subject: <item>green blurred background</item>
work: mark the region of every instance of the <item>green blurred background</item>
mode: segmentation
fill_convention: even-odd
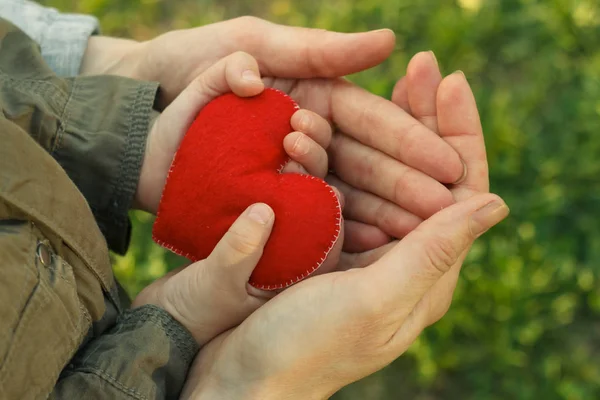
[[[469,78],[478,101],[487,142],[493,191],[503,196],[511,208],[511,218],[476,243],[465,266],[451,310],[443,320],[427,330],[407,354],[381,372],[342,390],[334,399],[600,399],[600,183],[600,6],[598,0],[355,0],[142,0],[50,0],[43,2],[63,10],[90,13],[100,17],[104,34],[144,39],[172,29],[191,27],[243,15],[253,15],[281,23],[346,31],[391,27],[397,34],[397,50],[385,64],[351,78],[379,95],[390,96],[395,80],[404,72],[409,58],[419,50],[434,50],[445,74],[461,68]],[[135,230],[131,251],[124,257],[116,259],[115,272],[132,295],[181,261],[150,242],[151,216],[134,213]]]

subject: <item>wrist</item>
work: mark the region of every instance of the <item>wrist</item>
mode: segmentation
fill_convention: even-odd
[[[336,392],[328,385],[307,383],[311,380],[289,371],[280,375],[267,365],[257,365],[254,361],[252,366],[245,364],[238,356],[228,357],[226,362],[215,362],[210,353],[206,355],[201,352],[198,357],[208,356],[202,365],[205,376],[195,383],[192,393],[187,386],[184,390],[182,399],[206,400],[213,399],[277,400],[321,400],[328,399]],[[215,339],[217,346],[230,346],[233,334],[223,339],[219,337]],[[269,365],[268,354],[263,359]],[[211,342],[207,346],[209,347],[215,343]],[[226,349],[224,353],[229,353]]]
[[[143,58],[142,56],[145,46],[144,44],[133,40],[100,36],[91,36],[88,40],[88,44],[83,58],[80,70],[80,75],[96,75],[105,74],[122,76],[142,80],[148,80],[141,76],[139,65]]]
[[[132,209],[142,210],[152,214],[156,214],[162,193],[166,178],[166,170],[168,166],[163,170],[153,165],[152,154],[152,138],[156,129],[157,120],[160,116],[160,112],[152,111],[143,159],[137,186],[132,204]]]
[[[219,399],[234,399],[257,400],[279,400],[286,399],[290,400],[296,397],[290,393],[283,393],[275,387],[267,385],[263,382],[256,382],[250,385],[245,383],[240,379],[233,381],[223,381],[218,378],[213,376],[206,384],[196,388],[188,397],[182,395],[182,399],[206,400]],[[306,399],[306,397],[301,398]]]

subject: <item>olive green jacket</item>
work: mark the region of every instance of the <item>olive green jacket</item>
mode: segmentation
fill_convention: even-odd
[[[128,310],[128,299],[115,280],[111,269],[107,243],[116,251],[123,252],[127,246],[130,226],[127,215],[136,187],[157,85],[116,77],[98,77],[58,78],[43,61],[37,44],[9,22],[0,20],[0,197],[0,399],[138,399],[177,398],[192,360],[198,349],[190,334],[163,310],[150,306]]]

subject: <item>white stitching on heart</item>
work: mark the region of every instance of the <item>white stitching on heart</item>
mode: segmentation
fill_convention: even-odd
[[[342,223],[341,215],[342,211],[340,202],[332,188],[325,182],[318,178],[307,175],[302,175],[302,176],[319,182],[325,185],[336,200],[336,210],[338,213],[336,220],[337,225],[335,234],[329,248],[324,253],[324,255],[321,259],[314,267],[307,270],[301,275],[296,277],[295,279],[280,285],[258,285],[250,281],[249,283],[256,288],[263,290],[274,290],[286,288],[300,281],[315,272],[324,262],[339,238],[341,230],[341,221]]]
[[[273,290],[285,288],[297,283],[317,270],[324,262],[336,243],[340,235],[342,218],[341,219],[342,212],[340,202],[332,188],[324,181],[313,176],[301,174],[300,175],[309,179],[315,180],[325,185],[336,200],[336,210],[338,214],[336,221],[337,225],[335,234],[330,246],[324,253],[324,255],[318,263],[312,268],[310,268],[295,278],[289,281],[279,285],[259,285],[248,282],[253,286],[262,290]],[[167,243],[157,238],[154,229],[154,224],[152,234],[153,240],[159,245],[179,255],[189,259],[194,263],[200,260],[189,253],[185,253],[174,246]],[[274,91],[280,94],[285,98],[290,100],[294,105],[295,109],[298,110],[299,106],[289,95],[277,89],[269,88],[264,89]],[[177,156],[177,151],[174,156],[165,181],[165,187],[173,168],[175,160]],[[288,156],[288,160],[279,167],[278,173],[281,173],[284,167],[291,161]],[[160,213],[160,206],[157,211],[156,220],[158,220]],[[161,193],[161,198],[159,204],[162,202],[165,190],[163,188],[163,193]]]

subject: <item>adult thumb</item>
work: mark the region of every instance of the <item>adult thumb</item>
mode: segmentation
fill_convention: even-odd
[[[260,45],[249,51],[260,60],[260,64],[266,75],[285,78],[331,78],[343,76],[359,72],[378,65],[388,58],[394,49],[395,41],[395,33],[388,29],[382,29],[375,31],[355,33],[341,33],[318,29],[284,26],[257,19],[251,19],[249,23],[255,25],[248,28],[249,34],[260,35]]]
[[[416,229],[399,242],[396,246],[368,269],[373,270],[375,282],[381,289],[378,294],[390,293],[389,300],[396,302],[401,298],[403,307],[410,311],[434,284],[450,269],[462,262],[468,250],[475,239],[508,216],[509,210],[503,200],[496,195],[488,193],[474,196],[467,200],[455,204],[437,213],[424,222]]]
[[[216,246],[205,262],[205,268],[210,269],[209,273],[217,279],[240,288],[244,288],[252,272],[259,261],[271,232],[275,218],[273,210],[267,205],[262,203],[258,203],[248,207],[233,224]]]

